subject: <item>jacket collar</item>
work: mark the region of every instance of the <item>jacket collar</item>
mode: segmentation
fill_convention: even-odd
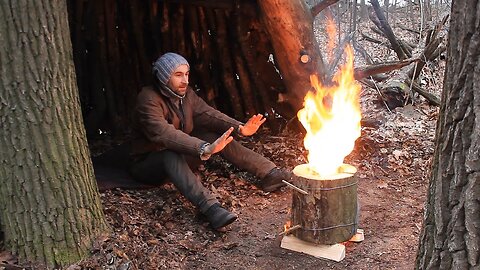
[[[172,90],[166,85],[162,83],[158,83],[156,88],[158,89],[161,94],[171,99],[178,99],[182,100],[186,95],[180,95],[176,93]]]

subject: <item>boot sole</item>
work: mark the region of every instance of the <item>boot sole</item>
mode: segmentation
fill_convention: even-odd
[[[237,216],[232,214],[232,215],[227,217],[225,221],[218,224],[211,224],[212,228],[217,229],[224,227],[234,222],[237,218]]]

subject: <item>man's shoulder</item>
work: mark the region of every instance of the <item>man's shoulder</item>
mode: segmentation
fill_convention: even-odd
[[[143,86],[140,91],[139,94],[139,95],[142,94],[151,93],[155,92],[154,87],[151,85],[145,85],[147,86]]]
[[[144,99],[159,98],[160,96],[157,92],[153,86],[149,85],[147,86],[143,86],[137,96],[137,99]]]
[[[162,96],[157,92],[153,86],[144,86],[144,88],[143,86],[138,94],[137,93],[136,102],[137,106],[142,106],[150,104],[160,104],[164,102],[164,100]]]

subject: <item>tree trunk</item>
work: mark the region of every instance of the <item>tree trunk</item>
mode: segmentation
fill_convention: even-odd
[[[35,0],[37,1],[0,1],[0,127],[0,161],[0,230],[5,233],[5,246],[23,261],[34,261],[52,268],[62,267],[84,258],[96,237],[108,231],[95,181],[80,110],[67,16],[66,1]]]
[[[360,5],[360,17],[362,20],[362,22],[366,19],[368,18],[368,14],[367,7],[365,1],[366,0],[361,0]]]
[[[480,0],[457,0],[453,1],[450,25],[447,64],[445,74],[440,115],[437,123],[435,152],[426,208],[425,219],[420,238],[420,244],[416,264],[416,269],[480,269],[480,263],[480,141],[480,67],[480,27],[478,20],[480,13]]]
[[[303,102],[306,92],[311,89],[309,77],[312,74],[317,74],[322,82],[324,81],[325,69],[322,56],[317,42],[314,36],[312,15],[305,2],[300,0],[264,0],[258,1],[262,14],[263,19],[275,52],[275,60],[280,70],[287,89],[286,99],[297,112],[303,106]]]

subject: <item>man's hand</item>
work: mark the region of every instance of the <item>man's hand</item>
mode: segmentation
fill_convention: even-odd
[[[200,157],[203,159],[208,159],[211,155],[221,151],[225,146],[233,140],[233,137],[231,136],[230,135],[233,130],[233,127],[231,127],[221,136],[211,144],[210,144],[205,147],[203,155]]]
[[[253,116],[249,119],[245,125],[240,125],[239,128],[239,132],[244,136],[250,136],[256,133],[259,128],[266,120],[266,118],[264,118],[262,114],[258,114]]]

